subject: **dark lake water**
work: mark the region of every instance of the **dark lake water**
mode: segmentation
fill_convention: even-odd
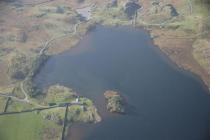
[[[73,126],[69,131],[69,140],[75,140],[79,139],[86,140],[210,140],[210,100],[208,91],[204,87],[198,78],[187,72],[180,70],[170,63],[156,48],[153,44],[147,32],[142,29],[136,29],[129,27],[110,27],[98,26],[95,30],[90,33],[74,48],[69,51],[52,57],[46,64],[34,81],[41,87],[46,87],[50,85],[58,83],[72,88],[80,94],[93,99],[100,113],[103,118],[103,122],[93,125],[82,124]],[[126,115],[118,115],[108,113],[105,108],[105,102],[103,96],[104,91],[109,89],[119,91],[126,99],[128,105]]]

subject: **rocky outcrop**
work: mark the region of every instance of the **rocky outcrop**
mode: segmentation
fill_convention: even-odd
[[[93,104],[92,105],[88,105],[78,106],[79,105],[74,106],[70,106],[68,111],[68,115],[67,118],[68,122],[72,123],[73,122],[93,123],[96,123],[101,121],[101,117],[100,117],[96,108]]]
[[[107,110],[114,113],[125,113],[125,109],[124,106],[125,104],[123,99],[119,93],[115,91],[113,91],[109,90],[105,92],[104,95],[106,99],[107,103]]]

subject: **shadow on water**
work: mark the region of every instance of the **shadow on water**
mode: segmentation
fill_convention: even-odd
[[[71,87],[79,93],[89,98],[93,99],[103,119],[102,123],[94,124],[84,124],[74,125],[69,131],[69,139],[76,140],[82,139],[87,140],[153,140],[210,140],[210,102],[209,93],[195,76],[190,73],[180,70],[170,64],[165,60],[165,56],[160,56],[152,43],[148,34],[145,30],[126,27],[110,27],[98,26],[91,32],[74,48],[67,52],[52,57],[46,64],[35,79],[36,84],[43,88],[47,88],[50,85],[58,83]],[[111,114],[106,111],[105,102],[103,94],[107,90],[117,90],[125,97],[128,104],[127,109],[127,114],[123,115]]]

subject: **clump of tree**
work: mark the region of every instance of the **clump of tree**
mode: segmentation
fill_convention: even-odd
[[[30,68],[29,64],[30,58],[23,53],[18,52],[14,52],[16,53],[13,53],[10,60],[9,61],[9,67],[8,72],[11,78],[14,79],[20,80],[25,78],[26,77],[28,73]]]
[[[31,66],[30,69],[29,74],[28,72],[28,77],[32,78],[33,79],[35,75],[39,72],[41,66],[46,62],[49,57],[49,56],[44,53],[40,55],[36,55],[33,59],[30,66]]]
[[[20,31],[17,36],[17,41],[22,42],[20,43],[25,43],[27,41],[28,37],[27,33],[24,31]]]
[[[40,89],[33,83],[33,79],[39,71],[41,66],[47,61],[48,57],[46,54],[44,54],[36,56],[34,60],[32,61],[30,70],[26,78],[25,82],[25,86],[26,90],[29,95],[29,96],[34,97],[35,97],[41,94],[42,93]]]
[[[12,79],[21,80],[25,79],[27,76],[33,78],[39,70],[40,66],[47,60],[48,56],[44,54],[40,55],[35,55],[31,56],[30,54],[23,53],[19,51],[15,51],[15,52],[11,54],[11,59],[9,59],[9,64],[8,73]]]
[[[141,7],[137,2],[133,1],[128,1],[130,2],[127,2],[125,6],[125,10],[124,11],[128,18],[131,19],[135,16],[136,16],[137,12],[137,10],[141,8]]]
[[[56,11],[56,13],[62,14],[65,13],[65,8],[62,6],[57,6]]]
[[[41,93],[39,89],[38,89],[36,85],[34,85],[33,80],[34,76],[39,72],[40,68],[48,58],[49,57],[45,54],[37,55],[30,56],[29,54],[18,52],[20,51],[16,51],[11,57],[11,58],[9,61],[9,67],[8,72],[11,78],[17,80],[24,80],[24,84],[23,82],[25,92],[29,95],[29,96],[34,97],[40,94]]]
[[[24,87],[23,87],[26,93],[31,97],[35,97],[40,94],[41,94],[41,92],[37,86],[33,84],[33,80],[31,78],[27,78],[24,82],[23,86],[24,84]]]

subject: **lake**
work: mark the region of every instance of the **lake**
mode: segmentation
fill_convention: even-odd
[[[210,102],[209,93],[206,89],[201,81],[195,75],[179,69],[166,58],[154,45],[148,33],[142,29],[137,29],[130,27],[114,27],[98,26],[83,38],[77,47],[58,55],[52,56],[40,72],[35,79],[35,83],[42,88],[46,88],[50,85],[58,83],[72,88],[81,95],[91,98],[95,103],[103,119],[101,123],[95,124],[78,124],[73,126],[69,131],[68,140],[159,140],[210,140]],[[123,115],[112,114],[106,111],[105,100],[102,94],[107,90],[114,90],[118,91],[125,97],[127,104],[126,108],[127,114]]]

